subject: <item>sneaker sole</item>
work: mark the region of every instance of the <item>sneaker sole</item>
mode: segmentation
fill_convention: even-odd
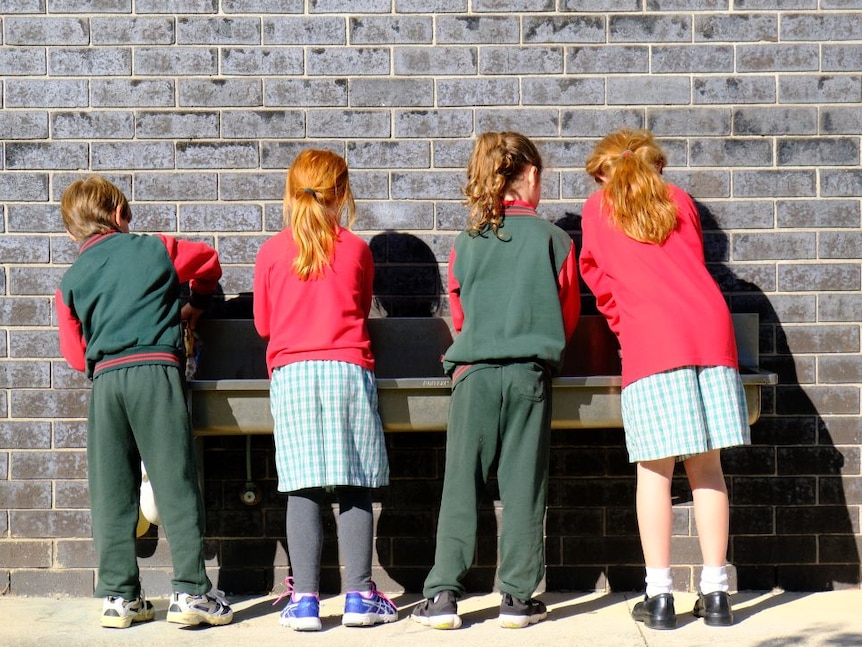
[[[206,624],[218,626],[226,625],[231,623],[233,619],[233,613],[220,616],[205,615],[199,612],[190,611],[188,612],[173,612],[169,611],[166,618],[167,622],[193,626],[195,625]]]
[[[123,629],[128,628],[134,623],[139,623],[152,621],[155,617],[155,612],[151,607],[147,612],[138,614],[134,616],[129,615],[125,616],[110,616],[102,615],[100,624],[103,628],[114,628]]]
[[[360,613],[345,613],[342,618],[342,625],[351,627],[368,626],[372,626],[377,624],[395,622],[398,618],[396,614],[391,615],[370,613],[366,614]]]
[[[547,613],[531,616],[501,615],[499,617],[499,623],[501,627],[505,628],[520,629],[539,622],[547,617]]]
[[[311,617],[307,618],[280,618],[280,625],[294,630],[295,631],[318,631],[322,629],[322,624],[319,618],[315,617]]]
[[[411,615],[413,620],[425,626],[440,630],[460,629],[462,622],[460,617],[455,613],[450,615],[442,615],[426,617]]]

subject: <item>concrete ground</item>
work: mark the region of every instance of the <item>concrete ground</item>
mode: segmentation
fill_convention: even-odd
[[[822,646],[862,646],[862,590],[820,593],[746,592],[732,595],[736,624],[726,628],[707,627],[689,614],[696,596],[679,592],[675,596],[680,625],[675,631],[653,631],[630,619],[630,610],[641,596],[620,593],[608,594],[548,593],[537,596],[549,606],[549,618],[538,624],[521,630],[501,629],[496,622],[500,599],[498,594],[472,595],[458,602],[464,625],[460,630],[442,631],[425,628],[408,617],[419,596],[411,595],[392,597],[401,610],[398,622],[371,628],[347,628],[340,625],[344,596],[327,597],[321,602],[322,632],[299,633],[279,626],[278,614],[284,602],[272,607],[275,595],[231,600],[235,613],[234,623],[223,627],[185,627],[165,622],[167,599],[155,599],[156,619],[124,630],[100,628],[101,600],[86,598],[46,598],[0,597],[0,647],[93,647],[120,645],[124,647],[159,646],[266,647],[288,641],[292,645],[336,647],[431,647],[468,644],[483,647],[532,647],[574,645],[593,647],[688,647],[730,645],[735,647]]]

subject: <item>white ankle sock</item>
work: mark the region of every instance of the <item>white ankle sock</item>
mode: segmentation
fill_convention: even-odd
[[[647,567],[645,580],[646,584],[646,595],[649,597],[664,593],[673,593],[673,588],[670,568],[653,568]]]
[[[703,566],[700,581],[700,591],[703,595],[718,591],[727,592],[729,588],[727,572],[727,567],[723,566],[717,567]]]

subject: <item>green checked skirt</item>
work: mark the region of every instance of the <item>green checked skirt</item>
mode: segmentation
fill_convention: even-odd
[[[389,468],[382,427],[377,408],[377,390],[373,372],[351,363],[336,361],[303,361],[286,365],[273,371],[270,390],[271,409],[274,421],[274,439],[279,491],[290,492],[306,488],[343,485],[374,488],[387,485],[389,480]]]
[[[648,461],[674,456],[681,460],[706,451],[751,443],[744,390],[738,371],[732,367],[716,366],[708,367],[686,366],[639,379],[623,389],[621,400],[622,417],[630,462]]]

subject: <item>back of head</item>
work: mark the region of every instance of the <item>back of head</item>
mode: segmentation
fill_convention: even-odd
[[[677,209],[667,185],[660,175],[667,161],[664,153],[654,140],[652,133],[645,129],[637,130],[621,129],[606,136],[596,145],[586,164],[586,171],[603,186],[603,199],[614,224],[630,237],[641,242],[661,244],[677,226]]]
[[[508,132],[487,132],[480,135],[477,139],[467,167],[467,183],[464,189],[466,203],[470,210],[468,232],[479,233],[490,227],[495,234],[503,222],[502,199],[509,186],[522,175],[529,166],[535,166],[541,173],[542,167],[541,156],[532,141],[521,133],[506,131]]]
[[[343,224],[341,220],[343,213],[347,212],[347,228],[355,221],[355,203],[350,185],[346,161],[335,153],[327,150],[307,149],[299,154],[288,171],[284,200],[284,215],[285,225],[290,225],[299,250],[294,266],[298,276],[304,280],[318,275],[330,264],[337,234],[337,226]]]
[[[109,233],[117,230],[115,218],[118,208],[124,220],[131,221],[131,212],[127,199],[118,187],[103,177],[94,175],[87,178],[73,181],[65,190],[61,198],[60,210],[67,231],[78,241],[82,241],[95,234]]]

